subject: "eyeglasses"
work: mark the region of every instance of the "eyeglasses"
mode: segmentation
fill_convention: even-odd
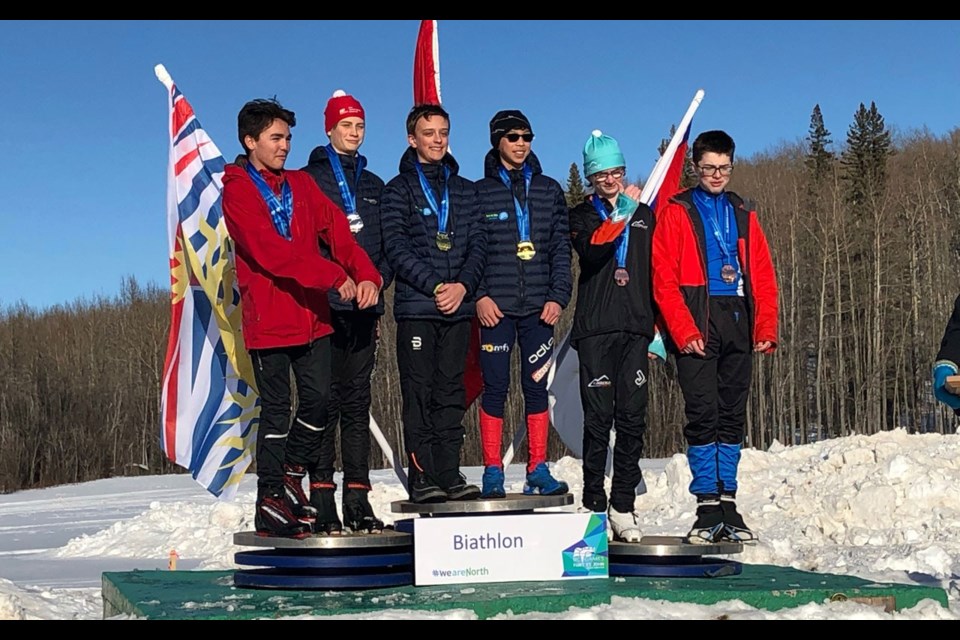
[[[701,176],[713,176],[719,173],[720,175],[725,176],[731,175],[734,168],[735,167],[731,164],[717,166],[713,165],[698,165],[697,170]]]
[[[617,180],[621,179],[625,174],[625,169],[614,169],[614,170],[603,172],[599,172],[592,175],[593,178],[598,182],[603,182],[610,178]]]
[[[533,133],[508,133],[503,136],[510,142],[515,144],[521,137],[525,142],[530,143],[535,138]]]

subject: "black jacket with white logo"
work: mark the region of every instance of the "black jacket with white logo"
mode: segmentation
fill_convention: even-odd
[[[629,241],[625,267],[629,275],[629,283],[622,288],[613,280],[617,267],[615,243],[593,244],[593,236],[603,222],[590,199],[600,197],[592,194],[587,200],[570,210],[570,230],[573,246],[579,257],[581,270],[578,282],[578,296],[571,338],[573,345],[581,338],[619,331],[643,335],[652,339],[654,335],[655,311],[652,293],[651,254],[654,219],[651,208],[641,203],[628,223]],[[605,199],[601,199],[608,214],[613,208]]]

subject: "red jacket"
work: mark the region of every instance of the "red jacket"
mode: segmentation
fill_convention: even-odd
[[[706,268],[706,239],[701,218],[692,200],[691,189],[675,195],[656,219],[652,250],[653,272],[653,294],[669,337],[678,349],[697,339],[707,340],[709,299]],[[734,207],[738,231],[738,254],[744,281],[744,292],[751,319],[753,343],[769,341],[775,346],[778,340],[778,291],[775,273],[767,241],[758,221],[756,212],[747,208],[741,198],[734,193],[726,192]]]
[[[332,333],[328,295],[329,290],[339,288],[350,275],[355,282],[370,281],[381,287],[381,276],[367,255],[355,241],[345,217],[321,191],[314,180],[303,171],[282,171],[279,176],[267,171],[259,172],[278,196],[283,179],[289,182],[293,196],[292,239],[287,241],[275,229],[267,205],[244,168],[232,163],[225,168],[222,202],[224,218],[235,249],[237,277],[241,294],[243,337],[248,350],[303,345]],[[330,248],[331,261],[321,257],[319,241]]]

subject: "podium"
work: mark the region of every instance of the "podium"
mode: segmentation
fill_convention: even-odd
[[[726,541],[709,544],[695,544],[687,542],[684,538],[671,536],[644,536],[639,543],[609,542],[610,577],[625,576],[666,577],[717,577],[741,574],[742,563],[713,556],[740,554],[743,550],[743,543]]]
[[[258,568],[237,570],[234,574],[234,584],[239,587],[278,589],[361,589],[404,586],[413,584],[413,536],[385,528],[380,534],[315,535],[302,539],[260,536],[254,532],[242,532],[234,535],[234,544],[249,547],[267,547],[260,550],[236,552],[235,559],[236,564]]]
[[[470,500],[420,504],[402,500],[391,503],[391,511],[395,513],[438,517],[464,515],[487,515],[532,513],[538,509],[552,508],[573,505],[574,497],[570,493],[554,496],[509,493],[503,498]],[[397,530],[401,530],[400,522],[407,522],[411,520],[403,520],[396,523]]]
[[[263,589],[334,590],[356,590],[415,585],[416,566],[415,549],[415,522],[417,518],[497,517],[522,515],[531,517],[568,512],[557,509],[574,504],[573,494],[550,496],[512,493],[503,498],[421,504],[405,500],[391,502],[391,512],[412,517],[398,519],[393,526],[378,534],[315,535],[302,539],[260,536],[254,532],[241,532],[234,535],[234,545],[260,549],[236,552],[234,561],[245,568],[234,571],[235,586]],[[743,552],[743,543],[726,541],[712,544],[693,544],[680,537],[666,536],[645,536],[637,543],[611,541],[605,545],[610,577],[718,577],[741,574],[742,566],[739,562],[717,557],[734,555]]]

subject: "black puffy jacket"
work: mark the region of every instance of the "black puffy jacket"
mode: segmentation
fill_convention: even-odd
[[[385,255],[383,248],[380,214],[380,204],[384,182],[375,174],[364,168],[355,196],[356,200],[357,212],[363,222],[363,227],[355,236],[357,243],[363,248],[379,271],[383,279],[383,291],[389,286],[393,278],[393,274]],[[324,147],[318,146],[312,151],[307,164],[302,170],[311,175],[325,195],[344,212],[344,205],[333,169]],[[355,173],[357,159],[352,156],[338,154],[346,178],[352,189],[356,186]],[[333,290],[328,294],[331,308],[340,311],[358,310],[355,302],[347,303],[341,300],[337,291]],[[385,312],[382,292],[377,306],[362,311],[381,315]],[[325,257],[329,257],[329,250],[325,247],[321,247]]]
[[[511,182],[511,188],[506,187],[498,172],[502,166],[497,149],[492,149],[485,157],[485,177],[476,184],[487,233],[487,262],[477,298],[489,295],[504,314],[519,317],[541,312],[546,302],[553,301],[565,308],[570,301],[572,285],[568,212],[562,188],[557,181],[543,174],[538,158],[532,152],[526,161],[532,170],[529,193],[525,194],[525,183],[522,172],[517,170],[507,172]],[[531,261],[517,258],[519,236],[514,195],[523,204],[525,197],[529,202],[530,238],[537,252]]]
[[[458,175],[459,165],[449,152],[439,164],[423,164],[422,169],[434,192],[434,199],[439,205],[444,188],[442,167],[449,168],[449,215],[447,231],[451,234],[452,249],[442,252],[437,246],[438,218],[433,213],[423,192],[416,168],[417,154],[411,146],[402,156],[398,175],[387,183],[382,194],[381,217],[385,251],[396,280],[394,314],[396,319],[427,319],[449,321],[460,320],[474,316],[476,295],[482,276],[485,262],[486,238],[482,217],[479,212],[476,188],[473,182]],[[446,282],[459,282],[466,287],[464,301],[453,315],[444,315],[437,309],[433,292],[437,285]]]

